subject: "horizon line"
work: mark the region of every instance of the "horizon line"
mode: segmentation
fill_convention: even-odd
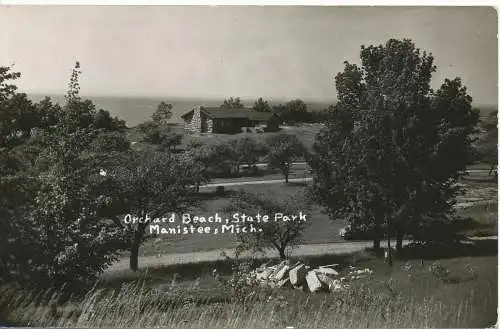
[[[332,99],[309,98],[293,97],[272,97],[258,96],[254,97],[232,96],[179,96],[171,95],[143,94],[139,95],[127,94],[88,94],[82,93],[81,96],[90,98],[92,97],[125,98],[148,99],[157,99],[159,100],[164,99],[168,104],[168,99],[179,100],[191,100],[214,101],[223,101],[231,97],[235,98],[239,98],[243,101],[255,101],[261,97],[264,101],[281,101],[302,100],[305,102],[326,103],[333,102],[332,104],[336,104],[338,101],[336,97]],[[28,95],[45,96],[49,97],[51,96],[64,97],[66,93],[59,93],[51,92],[49,93],[41,92],[19,91]],[[498,107],[498,102],[494,103],[477,103],[476,105],[474,101],[471,103],[476,107]]]

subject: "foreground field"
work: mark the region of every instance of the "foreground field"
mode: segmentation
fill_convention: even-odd
[[[231,287],[218,285],[208,274],[197,277],[175,279],[178,268],[163,268],[128,278],[128,283],[123,283],[123,278],[113,277],[98,285],[81,300],[57,303],[59,295],[46,293],[45,301],[52,300],[52,306],[43,303],[35,304],[32,294],[16,292],[8,307],[10,323],[39,326],[90,327],[155,327],[184,328],[284,328],[289,325],[298,328],[366,328],[483,327],[490,326],[496,322],[497,292],[497,277],[496,256],[451,258],[423,262],[417,259],[397,261],[391,269],[380,260],[366,254],[359,254],[356,262],[354,257],[320,260],[341,262],[343,272],[349,264],[371,268],[374,272],[372,277],[352,282],[348,290],[332,294],[312,294],[294,290],[273,290],[263,289],[252,299],[241,304],[231,297]],[[449,272],[446,276],[440,275],[438,270]],[[110,288],[117,280],[119,288]],[[3,296],[9,296],[8,292],[4,291]]]

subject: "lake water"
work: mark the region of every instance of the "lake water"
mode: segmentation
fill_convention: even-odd
[[[147,97],[129,97],[107,96],[82,96],[82,98],[92,100],[98,109],[108,110],[112,115],[117,116],[126,121],[128,127],[132,127],[141,123],[149,119],[156,109],[157,106],[162,100],[173,105],[173,116],[171,120],[172,123],[182,123],[180,116],[189,111],[196,106],[202,105],[208,107],[218,107],[223,103],[224,99],[206,99],[184,98],[169,98]],[[322,110],[328,108],[328,106],[335,103],[335,98],[329,102],[325,101],[305,101],[309,110]],[[478,106],[481,110],[481,115],[484,116],[496,109],[496,106]],[[60,103],[64,102],[64,95],[47,95]],[[252,107],[255,100],[242,100],[246,107]],[[37,101],[43,98],[43,95],[29,95],[33,100]],[[282,101],[278,100],[269,102],[272,104],[285,103],[287,100]]]
[[[183,98],[123,97],[109,96],[82,96],[82,98],[92,100],[98,109],[108,110],[112,115],[117,116],[126,121],[128,127],[132,127],[149,119],[156,109],[157,106],[162,100],[173,105],[173,116],[171,120],[172,123],[178,122],[182,122],[180,116],[197,106],[202,105],[208,107],[219,107],[224,101],[224,99],[205,99]],[[334,103],[333,99],[331,103],[325,102],[306,102],[310,110],[321,110],[327,108],[330,104]],[[64,95],[47,95],[60,103],[64,102]],[[246,107],[252,107],[255,100],[242,100]],[[29,95],[35,102],[41,99],[45,96],[39,95]],[[283,103],[287,101],[280,102],[277,101],[269,103]]]

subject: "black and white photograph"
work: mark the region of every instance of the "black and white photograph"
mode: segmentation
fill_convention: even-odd
[[[494,6],[442,6],[252,5],[125,5],[118,2],[114,5],[0,4],[0,328],[21,327],[224,329],[432,328],[493,328],[497,327],[498,273],[498,15]]]

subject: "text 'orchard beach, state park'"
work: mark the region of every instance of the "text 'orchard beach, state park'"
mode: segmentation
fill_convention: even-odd
[[[234,213],[228,217],[222,217],[218,212],[211,216],[193,216],[192,214],[186,213],[179,215],[172,213],[168,216],[160,217],[152,217],[147,214],[141,217],[130,214],[125,215],[123,222],[127,225],[149,225],[149,234],[158,235],[166,234],[171,235],[204,234],[229,234],[252,233],[262,232],[262,225],[269,224],[275,224],[281,222],[305,222],[307,219],[304,213],[301,211],[295,214],[287,214],[281,213],[248,215],[244,213]]]

